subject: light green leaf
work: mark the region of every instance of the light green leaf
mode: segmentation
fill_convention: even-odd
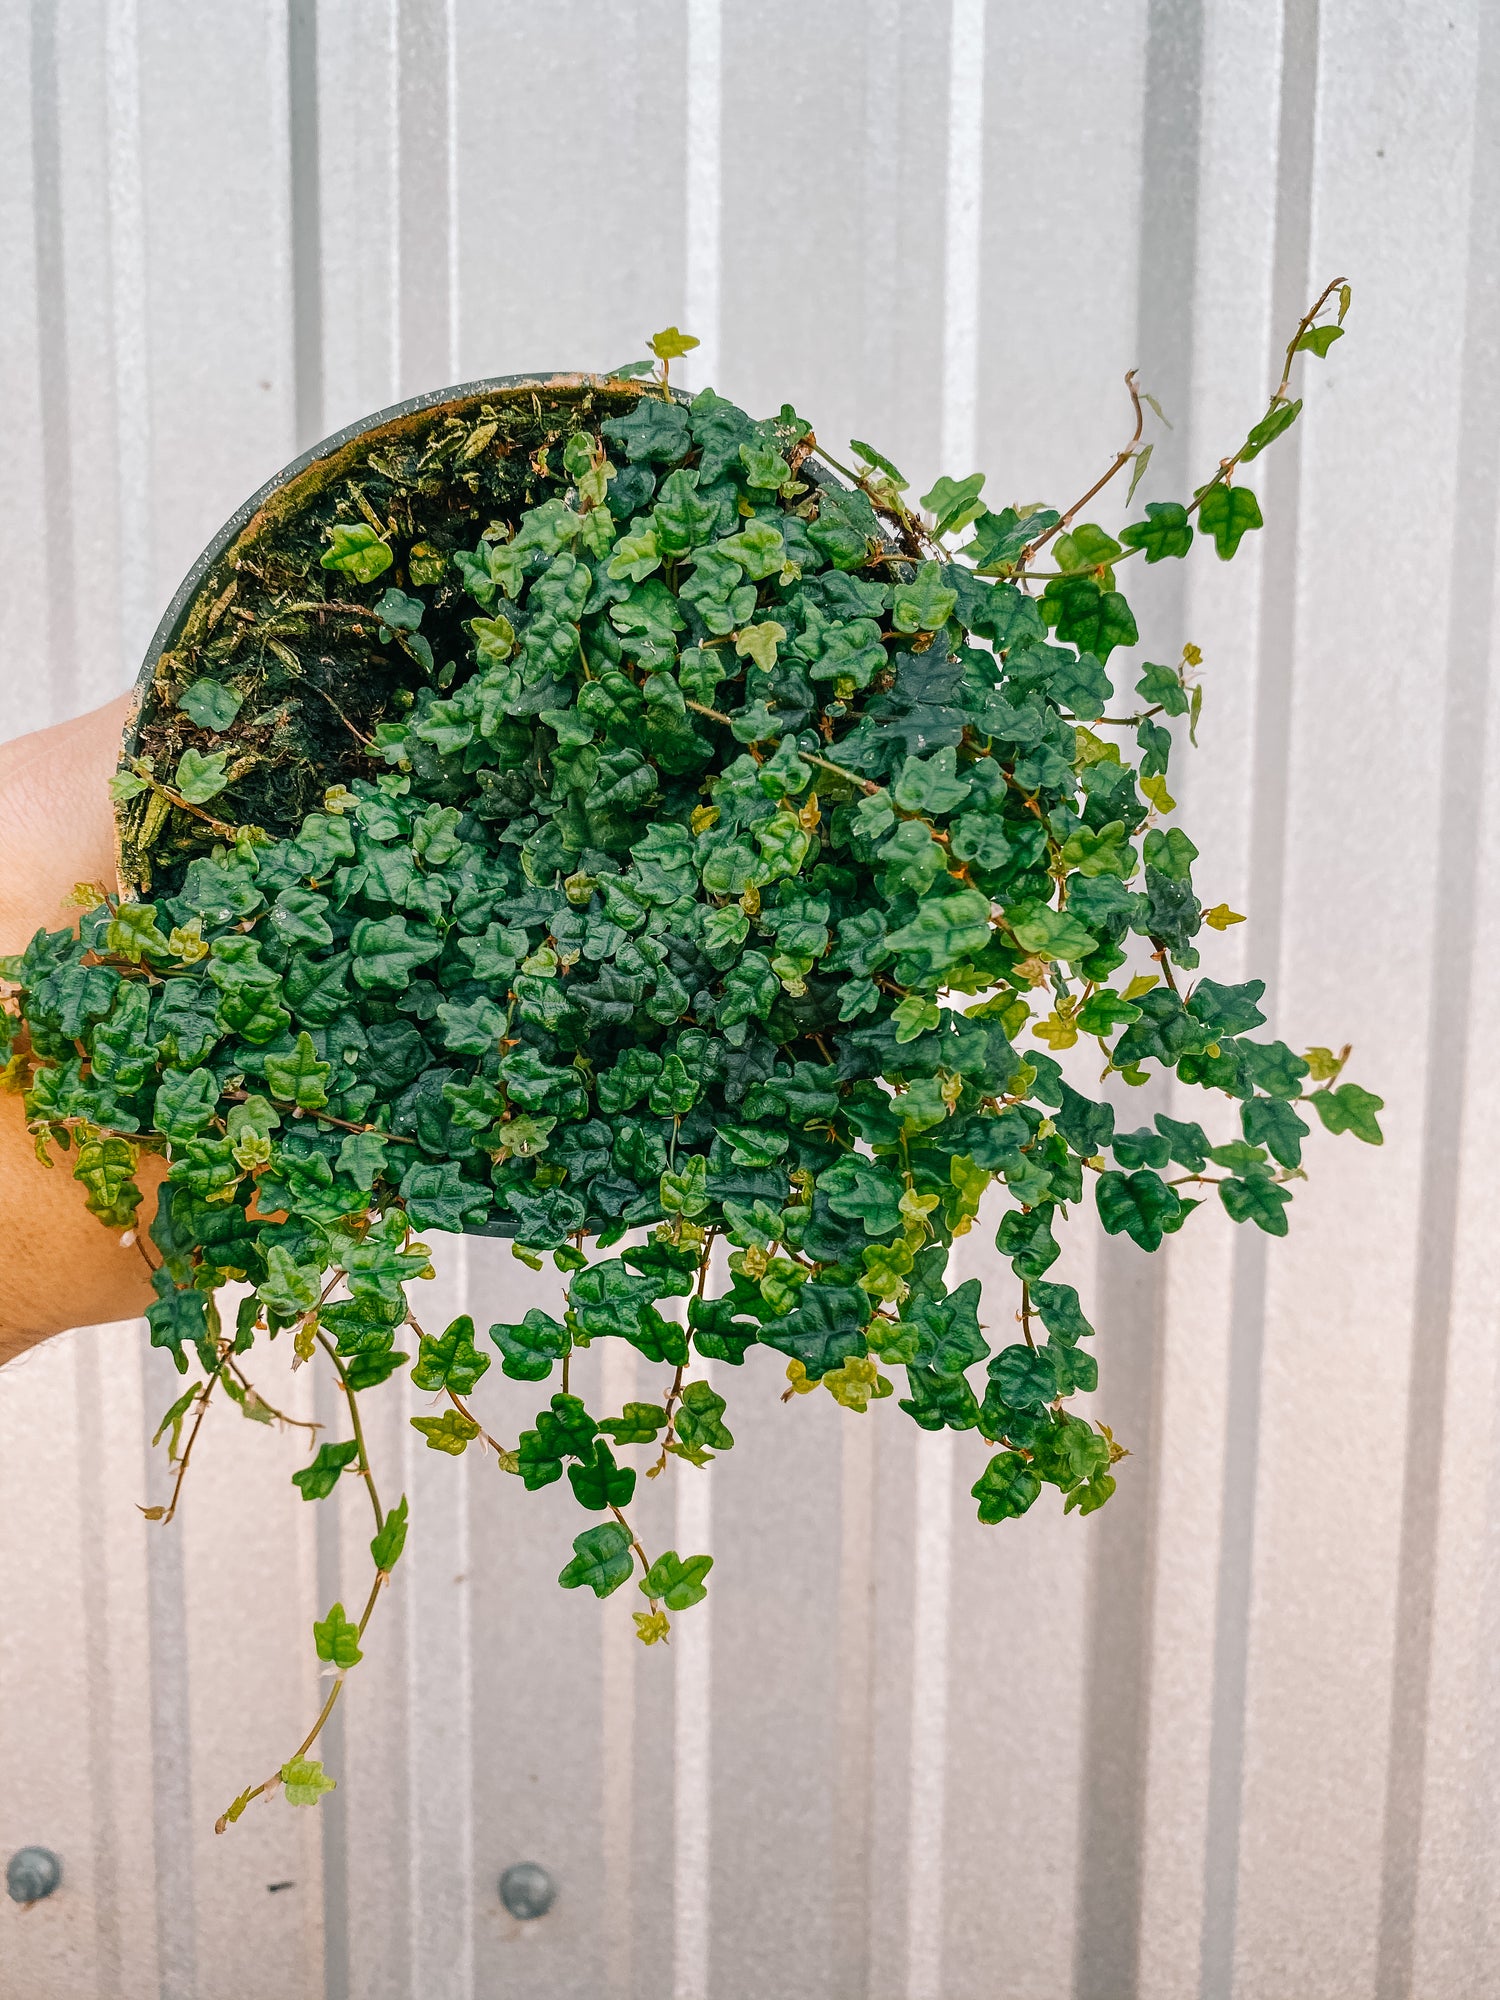
[[[389,546],[369,525],[362,522],[354,524],[335,524],[330,530],[331,547],[321,558],[322,568],[343,572],[359,583],[371,582],[391,566],[394,559]]]

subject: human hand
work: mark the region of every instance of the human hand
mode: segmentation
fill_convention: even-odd
[[[76,884],[89,881],[113,892],[116,886],[113,819],[106,783],[116,767],[129,698],[124,696],[90,714],[0,745],[0,955],[21,951],[38,928],[75,927],[79,910],[69,899]],[[8,1224],[6,1256],[0,1263],[0,1363],[64,1328],[139,1317],[152,1296],[146,1262],[137,1247],[90,1215],[62,1154],[48,1170],[37,1161],[20,1096],[0,1090],[0,1209]],[[147,1155],[138,1175],[146,1194],[137,1220],[142,1231],[150,1224],[163,1167]]]

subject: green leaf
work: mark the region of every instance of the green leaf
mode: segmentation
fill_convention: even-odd
[[[585,1458],[566,1467],[569,1480],[578,1503],[591,1510],[602,1511],[609,1507],[627,1506],[635,1490],[636,1474],[632,1468],[619,1468],[609,1447],[601,1438],[595,1438]]]
[[[590,1587],[599,1599],[608,1595],[629,1579],[633,1566],[629,1533],[616,1522],[607,1522],[589,1529],[573,1540],[574,1555],[558,1576],[563,1588]]]
[[[1253,1177],[1228,1179],[1219,1183],[1219,1194],[1225,1210],[1235,1222],[1254,1221],[1265,1233],[1283,1237],[1289,1232],[1286,1210],[1291,1198],[1286,1188],[1258,1175]]]
[[[763,671],[768,672],[775,666],[778,647],[787,636],[785,628],[778,623],[769,620],[749,625],[736,634],[735,651],[738,656],[751,659]]]
[[[921,563],[914,581],[897,585],[893,593],[892,616],[893,629],[902,633],[935,632],[941,630],[953,613],[958,601],[956,592],[945,584],[943,566],[935,561]]]
[[[218,1105],[219,1083],[212,1071],[206,1069],[184,1070],[168,1069],[163,1072],[153,1105],[152,1118],[153,1128],[167,1138],[176,1141],[194,1138],[208,1125]]]
[[[1231,560],[1246,532],[1263,527],[1263,519],[1258,501],[1252,490],[1239,486],[1232,487],[1217,481],[1201,491],[1198,520],[1201,529],[1213,537],[1220,559]]]
[[[1051,1210],[1041,1209],[1025,1213],[1013,1210],[1002,1217],[995,1242],[1001,1254],[1009,1257],[1017,1276],[1033,1282],[1043,1276],[1060,1255],[1060,1248],[1051,1232]]]
[[[665,1170],[660,1177],[659,1190],[662,1207],[665,1212],[691,1218],[704,1214],[710,1206],[707,1190],[707,1161],[704,1155],[692,1155],[684,1162],[680,1171]]]
[[[638,1586],[650,1599],[663,1601],[669,1610],[681,1611],[703,1601],[707,1594],[704,1581],[715,1560],[708,1554],[681,1559],[675,1550],[668,1550],[655,1560]]]
[[[850,439],[851,450],[869,467],[879,468],[898,490],[905,490],[908,483],[892,462],[870,445],[858,439]]]
[[[1170,557],[1185,557],[1190,549],[1194,532],[1185,507],[1178,502],[1147,502],[1145,510],[1146,520],[1131,524],[1122,531],[1120,539],[1127,547],[1143,549],[1148,565]]]
[[[397,1505],[387,1510],[381,1527],[369,1545],[376,1569],[386,1574],[393,1570],[403,1551],[408,1525],[408,1502],[404,1493]]]
[[[419,1390],[431,1393],[450,1389],[461,1395],[469,1394],[490,1365],[490,1358],[474,1347],[474,1323],[469,1315],[461,1315],[452,1322],[441,1336],[421,1336],[418,1361],[412,1369],[412,1381]]]
[[[1077,1291],[1068,1285],[1034,1281],[1030,1287],[1031,1300],[1048,1332],[1056,1341],[1069,1345],[1093,1334],[1094,1329],[1083,1314]]]
[[[975,537],[960,551],[981,574],[1000,573],[1012,566],[1030,543],[1056,525],[1060,517],[1054,509],[1037,508],[1024,515],[1009,506],[999,513],[985,512],[977,517]]]
[[[398,992],[404,989],[416,968],[437,954],[441,941],[429,932],[411,931],[403,914],[380,920],[361,918],[355,923],[350,941],[354,956],[352,971],[355,982],[363,989],[378,992]]]
[[[358,1457],[358,1442],[350,1441],[323,1444],[310,1464],[292,1474],[292,1483],[299,1488],[305,1502],[329,1497],[334,1490],[341,1475]]]
[[[979,496],[985,481],[984,473],[975,473],[960,481],[944,476],[940,477],[929,492],[921,497],[920,505],[935,516],[934,533],[940,537],[956,533],[969,524],[983,511]]]
[[[773,445],[761,442],[740,443],[738,455],[748,486],[762,492],[775,492],[791,478],[790,466]]]
[[[674,1423],[677,1440],[690,1448],[723,1452],[733,1447],[734,1436],[721,1421],[726,1405],[725,1398],[717,1393],[707,1381],[697,1380],[685,1385]]]
[[[336,1781],[327,1776],[321,1761],[298,1755],[281,1766],[279,1772],[287,1802],[294,1806],[315,1806],[324,1794],[336,1789]]]
[[[460,1456],[480,1433],[480,1425],[451,1407],[438,1416],[415,1416],[410,1419],[411,1426],[424,1436],[428,1448],[453,1456]]]
[[[907,812],[937,815],[950,813],[969,796],[971,779],[956,775],[956,750],[948,745],[925,759],[908,755],[891,789],[891,796],[896,806]]]
[[[263,1305],[290,1321],[313,1309],[318,1303],[322,1288],[318,1270],[298,1263],[289,1250],[282,1244],[272,1243],[265,1252],[267,1275],[257,1287],[257,1296]]]
[[[156,925],[157,906],[153,903],[122,902],[118,905],[106,932],[106,949],[137,964],[149,954],[164,957],[170,955],[167,938]]]
[[[1185,1212],[1177,1193],[1152,1170],[1143,1170],[1128,1174],[1111,1171],[1099,1174],[1096,1184],[1096,1206],[1103,1226],[1109,1235],[1127,1234],[1145,1251],[1156,1251],[1164,1235],[1178,1228]]]
[[[1302,1139],[1308,1135],[1310,1129],[1287,1101],[1257,1097],[1243,1104],[1241,1110],[1242,1126],[1247,1142],[1265,1146],[1281,1166],[1288,1168],[1300,1166]]]
[[[1093,933],[1066,912],[1058,912],[1041,903],[1027,903],[1008,906],[1003,915],[1018,946],[1027,953],[1044,958],[1072,962],[1088,956],[1096,949],[1098,941]]]
[[[370,583],[392,565],[392,552],[384,540],[366,523],[336,524],[329,530],[331,547],[321,558],[322,568],[343,572],[359,583]]]
[[[1096,657],[1103,664],[1117,646],[1132,646],[1138,641],[1137,625],[1125,599],[1118,591],[1102,586],[1092,575],[1073,575],[1048,581],[1042,600],[1043,615],[1055,626],[1058,639]]]
[[[978,1518],[984,1524],[994,1524],[1006,1519],[1019,1517],[1033,1504],[1040,1492],[1041,1482],[1024,1459],[1017,1452],[1001,1452],[991,1459],[980,1478],[971,1489],[972,1497],[979,1501]]]
[[[698,338],[682,332],[674,325],[653,334],[648,342],[651,352],[664,361],[680,358],[698,347],[700,343]]]
[[[502,1351],[502,1373],[511,1379],[533,1381],[546,1379],[555,1364],[567,1355],[571,1346],[571,1337],[564,1326],[540,1309],[529,1308],[521,1323],[497,1323],[489,1328],[489,1337]]]
[[[933,978],[963,958],[984,949],[991,939],[991,907],[988,897],[978,890],[964,889],[952,894],[931,896],[920,904],[912,921],[886,938],[888,948],[910,962],[909,968],[897,967],[902,976],[920,980]],[[1086,950],[1092,950],[1095,939],[1076,925],[1072,929],[1087,939]],[[1073,934],[1062,927],[1055,934],[1066,941]],[[1072,921],[1065,918],[1061,923],[1065,927]]]
[[[1274,403],[1266,414],[1252,429],[1239,455],[1244,462],[1252,460],[1292,424],[1302,409],[1302,403],[1300,399],[1295,401]],[[1330,329],[1336,334],[1340,329]]]
[[[1321,358],[1325,357],[1334,341],[1341,337],[1344,331],[1341,325],[1330,324],[1306,329],[1299,338],[1296,344],[1297,351],[1309,351]]]
[[[264,1065],[267,1085],[274,1097],[304,1110],[319,1110],[328,1104],[327,1086],[333,1066],[319,1060],[310,1035],[302,1030],[291,1053],[285,1056],[266,1054]]]
[[[1350,1132],[1368,1144],[1379,1145],[1384,1140],[1376,1115],[1384,1106],[1383,1099],[1355,1084],[1345,1084],[1313,1092],[1308,1100],[1316,1110],[1327,1130],[1335,1134]]]
[[[189,747],[181,755],[173,783],[182,797],[194,804],[204,804],[223,790],[227,782],[226,769],[229,753],[223,750],[206,756]]]
[[[400,1189],[410,1223],[417,1228],[433,1228],[459,1233],[468,1221],[482,1217],[489,1205],[487,1190],[464,1178],[458,1161],[446,1160],[439,1163],[417,1161],[404,1174]]]
[[[598,1427],[600,1431],[612,1437],[617,1446],[634,1443],[653,1442],[666,1423],[668,1414],[663,1406],[635,1401],[626,1401],[621,1417],[600,1420]]]
[[[196,680],[177,697],[177,705],[199,727],[217,732],[227,730],[236,718],[242,705],[243,697],[219,681],[204,677]]]
[[[315,1621],[313,1627],[317,1656],[322,1661],[331,1663],[345,1671],[359,1663],[363,1656],[358,1640],[358,1627],[346,1617],[342,1602],[335,1602],[324,1621]]]

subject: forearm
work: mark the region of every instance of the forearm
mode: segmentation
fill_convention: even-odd
[[[112,829],[106,785],[116,763],[127,703],[123,697],[92,714],[0,746],[0,955],[20,951],[39,928],[56,929],[76,923],[78,908],[67,900],[79,881],[115,888]],[[0,1090],[0,1215],[5,1219],[7,1246],[0,1268],[0,1364],[52,1334],[70,1327],[138,1317],[151,1297],[147,1266],[139,1250],[89,1214],[66,1155],[54,1149],[50,1171],[37,1160],[19,1095]],[[147,1192],[138,1218],[144,1230],[153,1215],[160,1166],[145,1158],[140,1182]]]

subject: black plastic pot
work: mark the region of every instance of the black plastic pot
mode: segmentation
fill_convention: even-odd
[[[587,403],[604,415],[626,414],[647,387],[638,380],[582,374],[499,376],[432,391],[375,413],[330,436],[288,464],[242,504],[216,534],[188,571],[158,626],[142,664],[122,742],[123,756],[139,754],[143,726],[154,714],[162,662],[201,629],[234,576],[237,561],[325,495],[330,487],[349,477],[369,452],[389,444],[411,444],[453,417],[471,421],[483,407],[528,397]],[[141,894],[143,886],[133,859],[124,808],[117,808],[117,865],[126,893]]]

